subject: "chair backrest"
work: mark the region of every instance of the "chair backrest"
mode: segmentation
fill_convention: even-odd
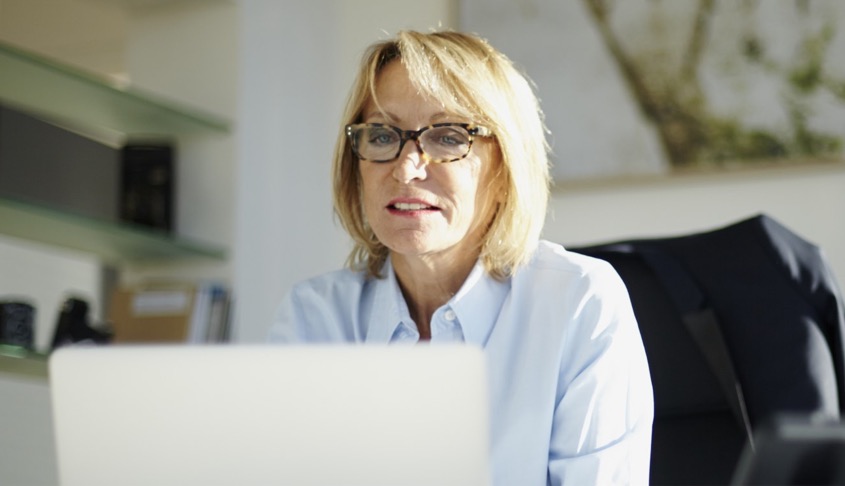
[[[819,249],[767,216],[761,215],[716,230],[676,237],[633,240],[569,249],[609,261],[628,286],[650,364],[655,396],[655,418],[652,452],[651,484],[728,484],[747,437],[746,426],[752,430],[779,414],[814,413],[839,418],[845,405],[845,340],[845,310],[836,282]],[[746,415],[746,424],[734,406],[737,396],[726,391],[724,371],[714,367],[696,336],[689,330],[689,315],[712,315],[720,333],[740,392],[738,398]],[[674,270],[668,271],[660,262],[670,261]],[[693,292],[678,292],[690,286]]]

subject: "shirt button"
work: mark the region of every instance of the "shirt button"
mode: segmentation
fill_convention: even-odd
[[[444,314],[444,318],[449,321],[454,321],[456,318],[456,313],[451,309],[447,309]]]

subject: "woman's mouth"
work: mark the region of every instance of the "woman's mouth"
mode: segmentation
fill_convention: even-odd
[[[406,200],[404,201],[392,201],[387,205],[387,209],[394,214],[410,214],[424,212],[433,212],[441,209],[424,201],[418,200],[412,200],[410,201]]]
[[[403,211],[411,211],[422,210],[437,209],[432,206],[420,203],[396,203],[391,205],[391,208]]]

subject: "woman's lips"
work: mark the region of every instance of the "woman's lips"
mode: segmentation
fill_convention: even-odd
[[[400,210],[414,210],[433,209],[433,207],[425,204],[419,203],[395,203],[390,207]]]
[[[387,207],[388,210],[394,213],[403,213],[427,211],[439,211],[439,208],[424,201],[416,200],[394,200],[389,203]]]

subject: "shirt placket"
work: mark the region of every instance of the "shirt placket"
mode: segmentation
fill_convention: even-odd
[[[437,310],[433,316],[431,330],[432,336],[431,338],[432,342],[464,342],[464,335],[458,318],[456,312],[448,305]]]

